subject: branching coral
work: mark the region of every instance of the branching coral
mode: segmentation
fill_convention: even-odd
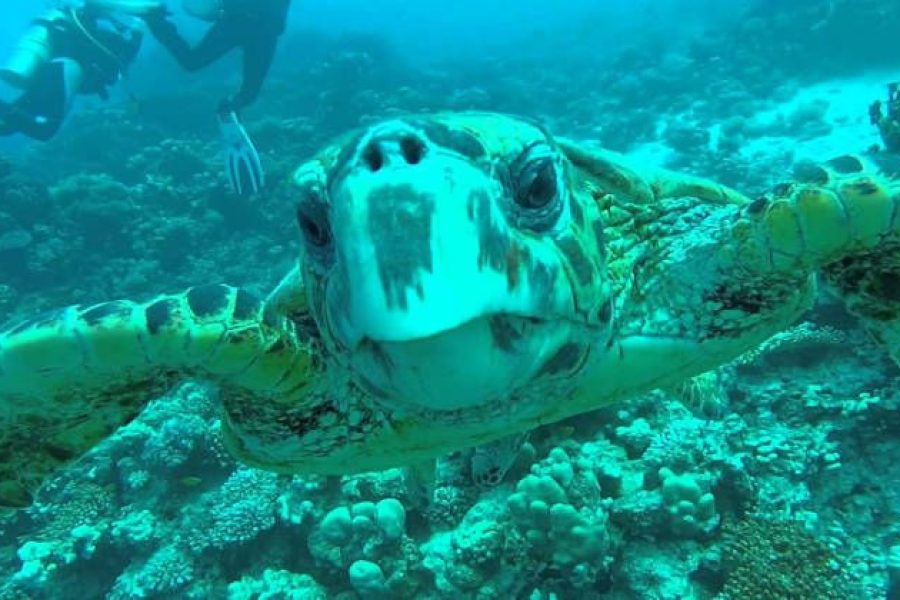
[[[194,507],[196,518],[193,522],[193,527],[185,536],[185,542],[194,550],[198,552],[208,548],[221,548],[249,541],[275,525],[276,502],[279,492],[276,474],[244,468],[234,472],[220,489],[205,495],[199,506]]]
[[[145,562],[134,565],[119,577],[110,595],[110,600],[116,600],[169,597],[177,597],[180,591],[194,579],[194,569],[191,557],[178,547],[166,546],[155,553]]]
[[[606,512],[601,501],[599,485],[595,474],[570,458],[564,450],[557,448],[552,451],[547,459],[532,468],[533,472],[519,481],[508,501],[513,522],[528,542],[532,553],[559,567],[572,567],[584,561],[601,564],[604,553],[608,551],[610,543]]]

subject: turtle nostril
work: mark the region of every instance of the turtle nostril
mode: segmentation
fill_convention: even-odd
[[[425,143],[413,134],[382,136],[368,141],[363,148],[359,157],[362,166],[372,173],[376,173],[390,165],[417,165],[422,161],[428,149]]]
[[[374,143],[369,143],[363,152],[362,158],[372,172],[376,172],[380,170],[384,164],[384,156],[379,146]]]
[[[421,140],[416,137],[406,136],[400,140],[401,151],[407,163],[413,165],[418,164],[422,159],[426,150],[425,146]]]

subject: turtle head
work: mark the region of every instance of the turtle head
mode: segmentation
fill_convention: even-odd
[[[587,355],[588,343],[608,327],[610,298],[606,278],[598,207],[582,201],[573,191],[573,171],[553,139],[540,127],[519,119],[493,114],[456,114],[411,117],[380,122],[343,140],[298,169],[294,177],[299,189],[297,216],[304,244],[304,274],[312,311],[327,342],[348,364],[363,386],[375,394],[443,411],[497,400],[545,375],[570,377]]]

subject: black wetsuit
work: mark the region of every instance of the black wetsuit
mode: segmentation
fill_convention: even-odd
[[[273,60],[279,38],[285,29],[290,0],[223,0],[222,15],[193,49],[178,32],[174,24],[164,18],[150,18],[148,22],[151,33],[174,57],[183,68],[189,71],[199,70],[213,63],[234,49],[241,49],[243,54],[243,75],[241,87],[237,94],[221,102],[219,108],[220,113],[240,110],[255,101],[261,89]]]
[[[36,21],[48,27],[53,53],[48,62],[39,68],[21,96],[12,104],[0,103],[0,136],[21,133],[44,142],[53,137],[61,126],[71,102],[70,92],[67,88],[65,65],[58,59],[68,59],[77,63],[81,70],[81,80],[75,92],[88,95],[95,94],[103,98],[108,97],[108,87],[117,82],[138,53],[142,39],[141,34],[89,9],[68,9],[57,15]]]

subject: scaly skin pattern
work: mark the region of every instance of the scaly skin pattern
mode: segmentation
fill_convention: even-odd
[[[147,302],[115,301],[89,306],[73,306],[19,323],[0,333],[0,506],[27,506],[36,487],[45,478],[134,418],[148,401],[165,393],[176,381],[189,377],[208,377],[221,383],[226,396],[247,392],[268,403],[287,398],[299,403],[314,385],[321,370],[316,342],[304,334],[302,326],[265,309],[260,301],[242,290],[222,284],[194,287],[180,294],[159,296]]]
[[[869,207],[866,211],[848,212],[847,217],[854,223],[853,228],[860,232],[867,230],[883,231],[883,223],[888,222],[887,230],[894,232],[880,238],[876,235],[856,233],[870,242],[860,244],[860,250],[828,264],[823,271],[824,279],[831,290],[843,298],[849,311],[858,317],[877,341],[887,348],[895,362],[900,363],[900,243],[897,232],[900,227],[900,179],[900,160],[894,154],[877,155],[868,160],[850,156],[837,159],[818,167],[811,167],[798,174],[798,180],[820,185],[826,183],[832,189],[839,189],[842,196],[856,198],[852,205]],[[839,240],[853,235],[853,229],[837,234]],[[892,206],[890,213],[877,207]]]
[[[300,262],[263,303],[228,286],[205,286],[138,304],[123,301],[70,309],[9,328],[0,335],[0,504],[26,506],[39,483],[138,414],[145,402],[181,378],[205,378],[221,386],[225,444],[247,464],[280,472],[341,474],[415,463],[555,421],[699,374],[739,355],[795,321],[813,301],[817,272],[824,271],[860,313],[896,324],[897,196],[890,178],[864,167],[848,173],[849,158],[806,172],[764,197],[751,199],[713,182],[631,163],[614,153],[558,139],[527,120],[490,113],[453,113],[393,119],[347,135],[296,170],[296,214],[303,241]]]

